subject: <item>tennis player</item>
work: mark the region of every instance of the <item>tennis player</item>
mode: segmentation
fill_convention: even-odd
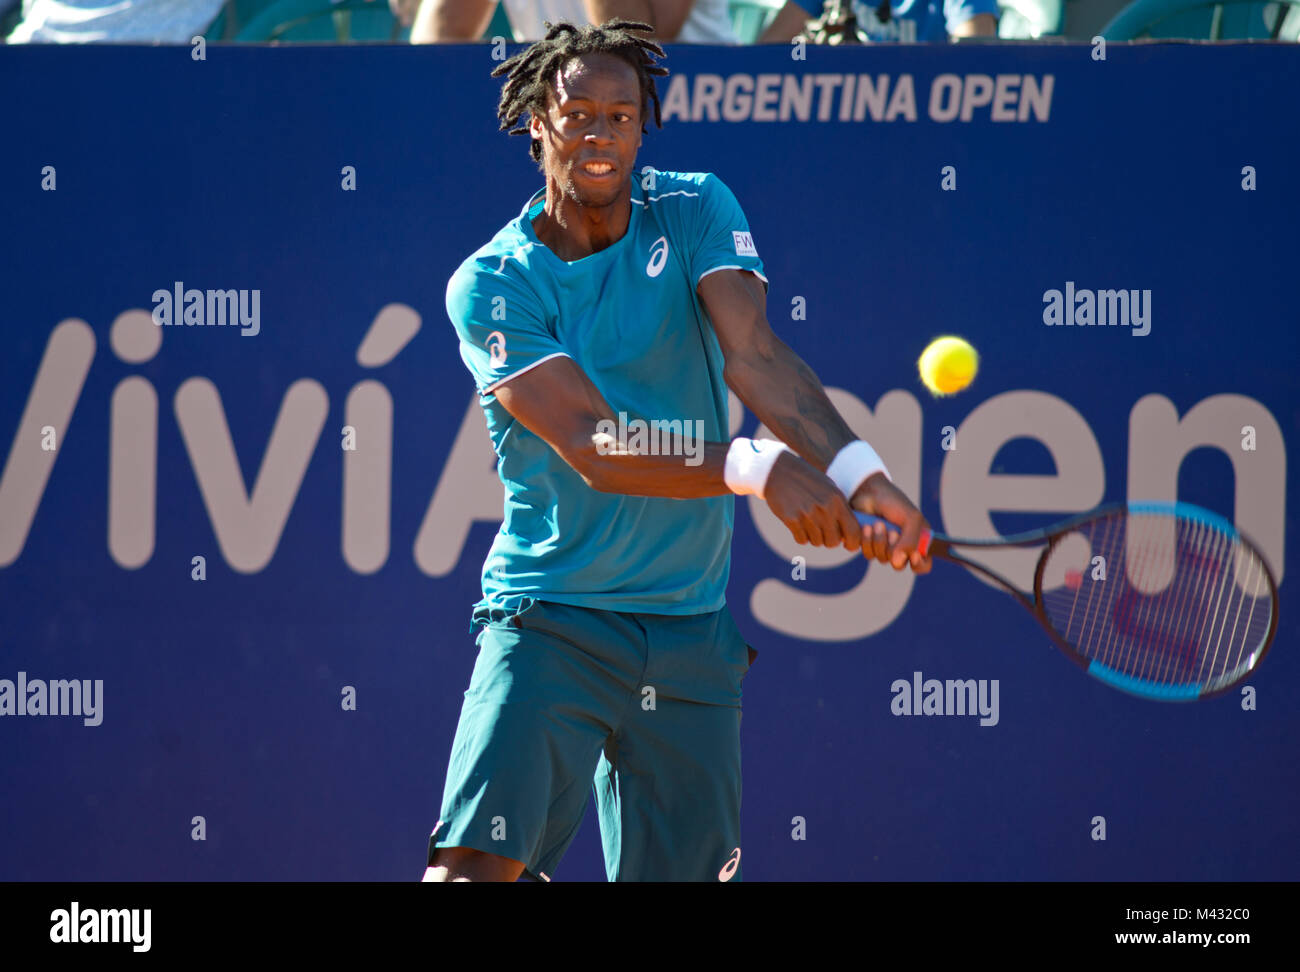
[[[430,839],[425,880],[549,880],[580,825],[593,781],[609,880],[740,880],[741,682],[754,657],[725,605],[735,494],[758,494],[800,543],[848,549],[921,574],[931,565],[916,549],[925,520],[891,481],[876,451],[853,435],[809,367],[773,333],[765,314],[767,278],[743,212],[729,188],[712,173],[636,172],[635,163],[648,113],[662,123],[653,77],[665,75],[662,48],[633,34],[649,26],[619,19],[600,26],[551,25],[546,36],[492,72],[507,75],[498,112],[504,130],[527,135],[546,182],[515,218],[460,266],[447,285],[447,309],[480,396],[506,492],[503,521],[483,568],[483,595],[471,615],[479,651],[454,738],[439,820]],[[728,438],[728,386],[780,441]],[[876,514],[898,527],[863,531],[852,510]]]

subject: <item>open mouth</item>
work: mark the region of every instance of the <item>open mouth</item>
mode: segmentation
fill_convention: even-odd
[[[615,171],[615,166],[611,163],[607,161],[594,161],[583,162],[580,168],[585,174],[595,177],[607,176],[612,175]]]

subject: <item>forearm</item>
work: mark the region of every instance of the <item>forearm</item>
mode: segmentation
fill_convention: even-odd
[[[466,41],[478,40],[486,29],[496,8],[496,0],[423,0],[416,14],[410,37],[412,44]]]
[[[997,18],[991,13],[980,13],[959,24],[952,32],[951,37],[997,36]]]
[[[745,405],[772,433],[812,466],[824,472],[842,448],[857,438],[830,401],[820,381],[808,365],[787,345],[772,334],[763,347],[750,349],[729,359],[725,371],[726,381]]]
[[[760,44],[786,43],[803,30],[811,16],[795,3],[787,3],[782,8],[769,26],[765,29],[756,42]]]
[[[658,41],[671,41],[678,37],[690,13],[693,0],[585,0],[587,13],[593,23],[600,24],[612,19],[620,19],[649,24],[653,29],[648,36]]]
[[[570,460],[590,487],[601,492],[686,499],[725,495],[732,492],[725,482],[726,459],[731,443],[705,442],[677,437],[666,441],[661,439],[656,446],[641,445],[639,453],[631,451],[633,443],[618,442],[615,437],[598,435],[593,440],[593,445],[577,462]]]

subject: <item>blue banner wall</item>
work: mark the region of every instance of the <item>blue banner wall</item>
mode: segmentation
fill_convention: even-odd
[[[1113,691],[1064,661],[1015,602],[948,564],[919,579],[790,542],[766,511],[739,500],[728,603],[759,657],[745,680],[743,857],[747,880],[1296,880],[1300,856],[1297,687],[1296,492],[1288,477],[1300,424],[1296,314],[1300,50],[1276,46],[1112,45],[1102,61],[1086,46],[907,46],[810,50],[669,48],[662,131],[650,126],[639,160],[651,168],[718,173],[742,201],[771,282],[767,313],[938,528],[954,535],[1007,532],[1116,499],[1177,497],[1224,513],[1260,543],[1281,581],[1280,633],[1248,691],[1193,705],[1152,704]],[[443,305],[447,277],[543,184],[522,139],[498,132],[491,46],[209,49],[199,62],[184,48],[0,48],[0,88],[10,93],[0,165],[0,335],[0,680],[102,680],[94,716],[0,716],[0,880],[417,880],[475,650],[467,619],[501,506],[486,435]],[[153,326],[154,292],[177,288],[258,293],[257,326]],[[922,678],[979,680],[998,695],[986,716],[895,716],[896,682]],[[929,339],[951,331],[981,350],[982,373],[966,393],[936,401],[917,382],[914,362]],[[1130,318],[1106,328],[1044,322],[1118,288],[1138,293]],[[590,814],[557,879],[603,879],[595,816]],[[754,434],[756,417],[738,412],[733,434]]]

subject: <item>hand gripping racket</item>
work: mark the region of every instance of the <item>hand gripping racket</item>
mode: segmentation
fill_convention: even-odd
[[[965,541],[924,530],[919,547],[922,554],[960,564],[995,581],[1034,615],[1067,657],[1110,686],[1143,698],[1164,701],[1193,701],[1225,693],[1250,676],[1261,663],[1277,630],[1277,583],[1256,547],[1222,517],[1187,503],[1131,502],[1106,506],[1045,528],[998,538]],[[1035,568],[1032,599],[1004,577],[958,553],[953,547],[986,548],[1031,547],[1044,545]],[[863,524],[873,524],[877,518],[858,513]]]

